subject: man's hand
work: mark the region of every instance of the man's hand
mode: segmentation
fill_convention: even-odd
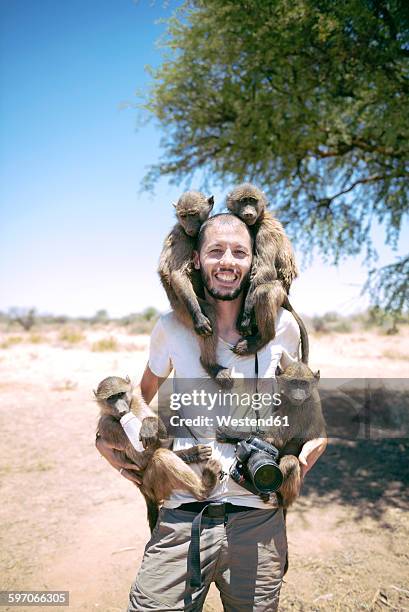
[[[327,447],[328,439],[326,438],[317,438],[306,442],[303,446],[301,452],[299,456],[299,460],[301,469],[301,477],[304,478],[307,473],[313,466],[318,459],[323,453]]]
[[[98,436],[95,443],[97,449],[104,458],[117,470],[121,470],[121,475],[129,480],[139,486],[142,484],[142,474],[139,468],[128,460],[125,454],[120,451],[113,449],[105,442],[101,436]]]

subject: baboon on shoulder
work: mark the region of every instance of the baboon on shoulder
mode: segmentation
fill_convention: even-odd
[[[217,323],[214,308],[199,295],[203,295],[201,285],[198,280],[198,274],[193,265],[193,252],[196,247],[196,238],[202,225],[207,219],[214,205],[214,196],[207,198],[201,193],[196,191],[188,191],[181,196],[175,205],[178,222],[166,237],[160,258],[158,271],[163,286],[167,294],[171,306],[178,319],[187,327],[194,330],[198,335],[201,354],[201,363],[203,367],[210,376],[218,381],[221,386],[229,387],[232,383],[229,370],[219,365],[216,360],[217,340]]]
[[[267,210],[267,200],[265,194],[255,186],[249,183],[245,183],[234,188],[227,198],[227,208],[250,227],[254,237],[254,252],[250,280],[250,285],[245,301],[238,329],[245,337],[236,344],[234,351],[242,355],[255,353],[275,337],[275,324],[278,308],[281,306],[292,313],[300,328],[302,356],[302,361],[308,364],[309,349],[308,336],[304,323],[289,303],[288,294],[292,282],[298,273],[293,249],[281,223]],[[253,311],[258,331],[252,336],[252,319]]]
[[[143,399],[139,388],[134,389],[130,380],[115,376],[110,376],[101,381],[94,393],[100,409],[100,415],[97,431],[109,447],[123,453],[125,459],[134,463],[139,467],[142,474],[142,483],[140,490],[145,498],[149,524],[152,531],[156,523],[158,515],[158,507],[176,488],[188,491],[200,500],[206,499],[214,488],[221,473],[221,466],[219,462],[209,458],[209,447],[202,445],[176,453],[166,448],[162,448],[160,444],[166,444],[166,429],[158,418],[144,415],[149,414],[149,409]],[[140,438],[145,448],[143,452],[137,451],[128,438],[120,422],[121,417],[130,412],[142,420]],[[190,462],[207,460],[203,468],[201,479],[183,460]]]

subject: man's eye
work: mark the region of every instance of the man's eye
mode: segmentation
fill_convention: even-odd
[[[237,250],[235,251],[234,252],[234,253],[236,256],[243,257],[247,255],[247,253],[245,251],[241,250]]]

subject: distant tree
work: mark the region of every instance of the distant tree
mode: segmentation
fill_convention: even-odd
[[[408,82],[409,34],[409,2],[398,0],[194,0],[184,3],[168,23],[163,64],[152,72],[152,85],[145,106],[163,129],[163,160],[149,170],[145,183],[148,188],[161,176],[168,176],[175,182],[189,178],[198,170],[213,183],[217,180],[227,186],[244,179],[253,180],[265,190],[273,207],[300,248],[310,255],[316,247],[335,264],[344,256],[365,252],[369,266],[374,266],[376,256],[371,236],[373,223],[384,223],[387,244],[396,247],[402,223],[408,212],[409,144]],[[375,283],[380,305],[399,309],[407,307],[407,280],[401,284],[402,276],[407,274],[408,256],[372,275],[371,286]],[[390,285],[397,288],[391,303],[386,288]]]
[[[156,308],[152,307],[147,307],[142,313],[142,318],[148,321],[158,318],[159,314],[159,313]]]
[[[91,321],[94,324],[103,324],[108,322],[109,320],[109,316],[107,310],[103,309],[99,309],[92,318]]]
[[[23,308],[13,307],[9,309],[9,318],[13,321],[17,322],[22,326],[25,331],[28,331],[35,325],[37,316],[35,308]]]

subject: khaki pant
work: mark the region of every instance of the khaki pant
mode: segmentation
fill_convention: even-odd
[[[201,611],[211,582],[215,582],[220,594],[225,612],[272,612],[277,611],[287,549],[285,525],[282,509],[258,509],[228,514],[225,519],[203,516],[200,543],[202,579],[202,588],[190,589],[187,562],[194,513],[176,509],[161,508],[158,522],[146,547],[141,567],[131,588],[128,612],[159,611],[182,611],[197,612]]]

